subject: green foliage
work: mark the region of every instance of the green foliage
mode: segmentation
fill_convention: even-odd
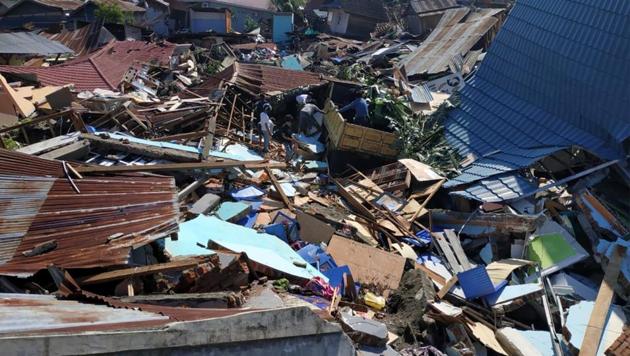
[[[2,140],[5,148],[9,150],[15,150],[21,147],[20,146],[12,137],[6,136],[8,137],[0,137]]]
[[[260,27],[259,23],[255,20],[249,16],[245,19],[245,32],[250,32]]]
[[[458,174],[457,169],[461,160],[458,154],[447,142],[444,135],[444,123],[450,109],[446,104],[442,104],[435,112],[430,115],[415,115],[401,114],[387,115],[394,127],[401,145],[401,156],[415,159],[430,166],[438,173],[448,177],[451,177]],[[401,105],[407,107],[403,102],[399,101],[394,104],[395,112],[402,112]]]
[[[95,17],[102,19],[106,23],[113,23],[120,24],[131,23],[133,20],[132,15],[123,11],[119,5],[115,4],[99,3],[95,12]]]
[[[302,7],[306,5],[306,0],[272,0],[273,3],[279,11],[284,12],[289,12],[296,13],[300,7]]]

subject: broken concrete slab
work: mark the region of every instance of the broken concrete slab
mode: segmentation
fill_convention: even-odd
[[[217,195],[210,193],[206,193],[198,200],[194,203],[189,212],[193,214],[204,214],[212,210],[220,204],[221,198]]]
[[[344,329],[351,339],[359,344],[371,346],[378,346],[385,347],[388,340],[388,333],[387,328],[384,324],[374,320],[367,319],[362,317],[354,316],[348,313],[342,312],[340,318],[341,324]]]

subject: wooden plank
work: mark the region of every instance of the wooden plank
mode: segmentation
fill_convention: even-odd
[[[433,197],[439,190],[446,180],[447,179],[443,179],[431,187],[431,191],[428,196],[423,202],[420,207],[409,220],[408,223],[408,228],[410,228],[413,223],[419,216],[429,202]]]
[[[397,289],[404,271],[406,259],[401,256],[378,249],[337,235],[333,235],[327,251],[333,258],[338,265],[348,265],[351,271],[354,280],[365,285],[372,285],[376,287],[375,293],[383,291],[385,296],[392,290]]]
[[[289,210],[294,211],[294,209],[293,205],[286,195],[278,181],[269,168],[265,168],[265,170],[271,181],[276,190],[280,196],[282,200],[285,205]]]
[[[604,278],[602,281],[587,327],[582,344],[580,348],[579,356],[595,356],[598,350],[608,314],[614,295],[614,285],[617,284],[617,280],[626,250],[626,246],[616,245],[613,251],[611,260],[606,268]]]
[[[39,117],[33,119],[21,121],[19,124],[13,126],[0,129],[0,133],[4,133],[27,126],[31,125],[51,119],[53,119],[61,117],[71,113],[73,110],[67,110],[48,115]]]
[[[447,283],[446,279],[442,276],[423,265],[416,262],[415,264],[415,268],[421,270],[426,273],[431,280],[443,286]]]
[[[98,284],[133,277],[148,275],[161,272],[177,271],[195,267],[204,261],[201,259],[187,259],[187,260],[164,263],[152,265],[130,268],[105,272],[79,280],[79,284],[83,285]]]
[[[462,248],[460,240],[452,229],[445,229],[444,232],[446,236],[449,241],[450,245],[459,261],[460,265],[462,266],[463,270],[467,270],[471,268],[471,266],[466,254],[465,253]]]
[[[376,220],[374,214],[369,210],[349,192],[346,189],[341,183],[334,179],[332,180],[336,185],[339,191],[339,193],[351,206],[354,209],[363,216],[372,220]]]
[[[455,273],[464,271],[461,267],[445,237],[443,233],[432,233],[434,240],[437,241],[439,246],[446,258],[451,267]]]
[[[449,279],[438,292],[437,295],[439,299],[443,299],[444,297],[456,283],[457,283],[458,279],[457,275],[455,275]]]
[[[80,173],[107,173],[130,172],[148,172],[171,171],[185,170],[204,169],[215,169],[222,168],[243,167],[251,169],[274,168],[285,168],[287,164],[281,163],[271,163],[263,161],[211,161],[209,162],[201,162],[179,163],[166,164],[148,165],[118,166],[80,166],[75,169]]]

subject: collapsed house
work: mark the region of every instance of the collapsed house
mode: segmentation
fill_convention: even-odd
[[[115,41],[99,24],[41,33],[73,50],[78,57],[38,58],[23,65],[0,65],[0,213],[0,337],[7,353],[83,354],[88,353],[226,353],[334,355],[626,355],[630,272],[627,150],[628,132],[625,57],[629,43],[623,32],[629,9],[620,2],[522,0],[510,10],[475,7],[450,1],[412,1],[426,37],[407,33],[398,17],[406,7],[377,1],[373,9],[352,1],[314,1],[307,9],[328,9],[333,25],[369,31],[370,40],[362,41],[317,32],[311,27],[278,26],[283,40],[265,41],[270,21],[295,14],[276,12],[271,3],[240,1],[227,11],[223,2],[175,4],[175,18],[201,26],[199,33],[180,33],[166,41]],[[235,7],[264,17],[261,31],[248,34],[205,32],[208,18],[221,30],[246,20],[233,14]]]

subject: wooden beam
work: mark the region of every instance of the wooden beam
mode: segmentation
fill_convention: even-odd
[[[20,123],[16,125],[0,129],[0,133],[10,132],[10,131],[41,122],[51,119],[58,118],[73,112],[73,110],[67,110],[56,113],[44,116],[43,116],[28,120],[24,120]]]
[[[458,279],[457,275],[455,275],[449,279],[438,292],[437,295],[439,299],[443,299],[444,297],[456,283],[457,283]]]
[[[112,150],[130,153],[152,158],[178,162],[193,162],[199,160],[199,155],[195,153],[185,151],[176,149],[159,147],[135,142],[125,142],[117,139],[107,138],[103,138],[99,136],[91,134],[82,134],[81,138],[90,141],[92,148],[98,150],[100,148],[104,150]]]
[[[130,268],[105,272],[84,278],[79,280],[79,284],[83,285],[98,284],[133,277],[148,275],[161,272],[178,271],[195,267],[202,263],[204,259],[186,259],[188,260],[170,262],[152,265]]]
[[[286,168],[286,163],[272,163],[262,161],[208,161],[202,162],[180,163],[149,165],[117,166],[80,166],[75,169],[80,173],[112,173],[135,172],[148,172],[171,171],[202,169],[214,169],[238,167],[244,167],[250,169],[279,168]]]
[[[293,205],[286,195],[279,183],[269,168],[265,168],[265,170],[269,177],[273,185],[280,196],[282,200],[285,205],[289,210],[294,211],[294,209]]]
[[[429,195],[423,202],[419,208],[410,219],[408,222],[408,226],[406,227],[410,228],[413,223],[419,216],[429,202],[433,197],[439,190],[446,180],[447,179],[443,179],[437,183],[432,189],[431,193]]]
[[[339,181],[333,179],[333,181],[337,187],[341,196],[349,203],[352,208],[365,217],[369,218],[371,220],[376,220],[374,214],[368,209],[349,192],[346,189]]]
[[[617,284],[617,280],[623,259],[626,251],[626,247],[617,244],[613,250],[612,256],[606,268],[604,278],[602,282],[597,296],[595,302],[580,349],[579,356],[595,356],[598,350],[608,314],[614,295],[614,285]]]

